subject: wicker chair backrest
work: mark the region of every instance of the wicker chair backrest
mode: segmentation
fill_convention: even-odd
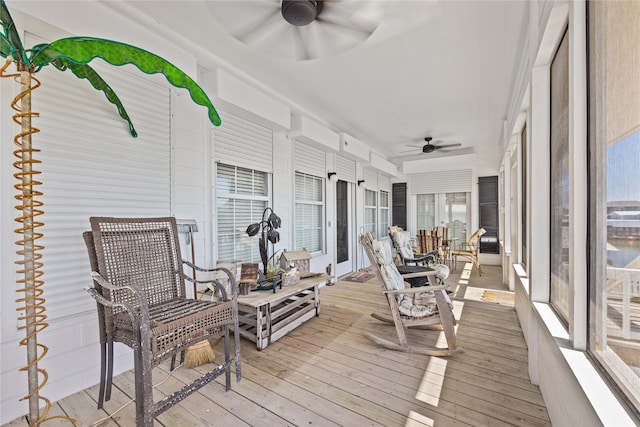
[[[90,219],[98,266],[98,272],[115,286],[133,286],[143,291],[147,298],[147,303],[152,306],[187,296],[182,268],[176,220],[172,217],[162,218],[126,218],[94,217]],[[103,292],[103,296],[115,302],[122,302],[137,306],[137,301],[131,297],[132,293],[115,291],[109,293]],[[114,315],[120,309],[114,308]]]

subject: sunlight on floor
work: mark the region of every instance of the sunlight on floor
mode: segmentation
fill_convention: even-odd
[[[477,287],[467,287],[464,298],[468,300],[481,301],[487,302],[488,300],[484,298],[485,292],[502,295],[506,298],[513,295],[513,292],[507,291],[503,291],[492,289],[483,288]]]
[[[433,426],[434,426],[434,420],[418,413],[413,411],[410,411],[409,415],[405,424],[405,427]]]
[[[447,364],[447,360],[436,357],[430,357],[426,370],[416,393],[416,399],[434,406],[438,406],[446,371]]]
[[[458,283],[461,284],[467,285],[469,282],[469,280],[473,266],[473,264],[469,262],[465,263],[464,267],[461,273]]]

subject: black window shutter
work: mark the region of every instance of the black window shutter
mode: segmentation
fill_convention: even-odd
[[[480,227],[484,228],[487,232],[481,237],[480,250],[483,253],[490,253],[499,254],[498,225],[499,214],[498,197],[498,176],[490,176],[488,177],[479,177],[479,217]]]
[[[405,230],[407,229],[406,220],[407,196],[407,183],[392,183],[392,225],[398,226]]]

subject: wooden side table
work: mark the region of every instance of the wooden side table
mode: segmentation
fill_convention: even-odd
[[[280,288],[273,292],[251,292],[248,296],[238,296],[239,327],[241,336],[255,342],[258,350],[262,350],[272,343],[314,316],[318,316],[320,312],[320,302],[319,287],[333,277],[328,275],[322,274],[315,277],[301,278],[297,284]]]

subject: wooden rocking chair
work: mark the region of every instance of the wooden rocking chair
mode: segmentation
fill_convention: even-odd
[[[398,343],[387,340],[367,332],[365,336],[381,346],[394,350],[412,353],[434,356],[447,356],[463,352],[456,342],[455,327],[456,322],[452,309],[451,302],[446,292],[447,285],[436,285],[436,271],[427,271],[401,276],[396,266],[393,262],[393,254],[388,241],[378,241],[370,234],[362,234],[361,241],[372,265],[381,281],[391,312],[391,317],[372,312],[372,317],[387,323],[394,324],[398,337]],[[437,329],[441,328],[444,332],[447,344],[447,348],[408,345],[405,328]],[[418,276],[427,276],[432,286],[410,288],[402,279]]]
[[[94,287],[86,289],[97,302],[102,361],[98,407],[102,406],[104,400],[109,400],[113,370],[113,345],[118,341],[133,349],[135,383],[136,423],[138,427],[152,427],[155,417],[224,373],[227,391],[231,389],[231,366],[235,365],[237,382],[241,380],[237,293],[234,276],[226,269],[202,269],[181,259],[176,218],[117,218],[91,217],[91,232],[83,233],[93,272]],[[183,355],[187,348],[201,342],[224,337],[224,362],[160,401],[154,403],[152,387],[152,369],[165,360],[172,359],[172,368],[177,354]],[[230,280],[230,296],[223,285],[216,280],[195,282],[209,284],[219,288],[223,301],[215,302],[186,298],[185,280],[195,281],[184,274],[183,265],[199,271],[224,271]],[[230,331],[234,333],[234,352],[231,356]]]

